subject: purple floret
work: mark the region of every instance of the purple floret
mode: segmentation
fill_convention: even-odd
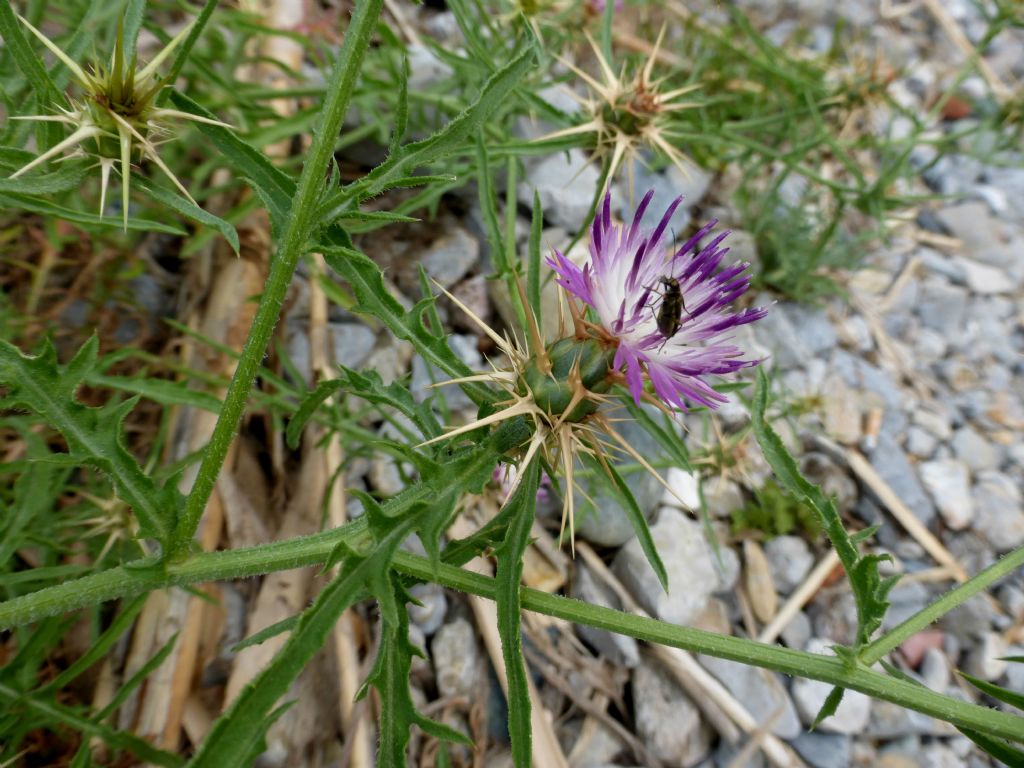
[[[610,194],[606,198],[592,225],[589,261],[581,268],[557,251],[547,262],[558,275],[557,282],[570,293],[594,309],[605,331],[620,342],[612,365],[624,372],[627,386],[639,405],[646,375],[658,396],[668,404],[686,410],[688,403],[716,407],[727,400],[704,380],[705,375],[725,375],[761,362],[755,359],[743,359],[743,350],[721,336],[733,328],[762,318],[765,308],[750,308],[734,313],[729,307],[750,285],[749,263],[736,263],[716,272],[729,248],[720,247],[729,232],[723,232],[699,249],[698,243],[711,232],[717,222],[712,220],[671,254],[664,243],[670,219],[683,198],[674,199],[653,232],[641,231],[640,223],[653,195],[653,189],[644,196],[629,227],[612,223]],[[678,330],[668,338],[659,330],[657,319],[660,305],[663,276],[678,279],[685,308],[680,314]]]

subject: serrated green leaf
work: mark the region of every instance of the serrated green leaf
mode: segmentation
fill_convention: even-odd
[[[664,590],[668,593],[668,576],[653,539],[645,516],[628,486],[612,463],[602,465],[593,457],[581,452],[582,462],[594,471],[603,473],[611,480],[613,492],[622,505],[622,509],[636,534],[642,551]],[[573,492],[569,488],[566,492]]]
[[[42,114],[56,104],[64,103],[63,95],[46,70],[42,60],[32,49],[10,2],[0,3],[0,35],[4,42],[4,50],[10,53],[16,64],[28,82],[35,98],[35,114]],[[43,152],[57,143],[61,134],[60,124],[51,122],[41,122],[36,125],[36,135],[39,146]]]
[[[330,221],[375,222],[398,223],[414,223],[421,220],[417,218],[387,211],[356,211],[343,211],[333,215],[329,213],[325,217]]]
[[[119,41],[122,45],[122,55],[125,62],[133,62],[136,57],[137,40],[146,12],[146,0],[128,0],[122,16],[124,22],[123,33]]]
[[[659,425],[644,408],[637,406],[631,395],[625,394],[620,399],[630,414],[644,430],[656,440],[674,464],[688,472],[694,472],[685,444],[677,431],[669,426],[671,422],[671,417],[665,416],[665,425]]]
[[[337,205],[351,200],[358,202],[378,195],[395,185],[395,181],[408,179],[409,172],[417,168],[424,167],[460,149],[505,101],[534,64],[536,52],[527,46],[487,81],[476,100],[439,132],[426,139],[406,145],[363,178],[349,185],[334,195]]]
[[[411,188],[421,186],[437,184],[449,184],[457,181],[457,176],[449,174],[441,174],[435,175],[425,174],[421,175],[409,176],[396,178],[389,182],[389,189],[402,188]]]
[[[248,768],[263,741],[268,722],[268,716],[280,698],[324,643],[341,613],[359,597],[372,570],[387,566],[387,547],[398,547],[402,530],[397,529],[391,538],[379,543],[373,554],[380,558],[368,557],[357,562],[350,560],[344,570],[318,596],[311,607],[302,613],[288,640],[270,663],[239,695],[214,725],[207,738],[188,764],[194,768]],[[405,524],[411,531],[411,523]]]
[[[36,154],[16,147],[4,146],[0,146],[0,167],[11,173],[26,165],[36,158]]]
[[[239,174],[251,182],[255,188],[262,192],[272,219],[281,222],[288,214],[296,187],[293,179],[272,164],[263,153],[251,146],[230,129],[205,123],[196,123],[196,127],[212,142],[214,146]],[[172,91],[171,100],[177,108],[185,112],[211,119],[216,119],[215,115],[182,93]]]
[[[47,173],[31,174],[17,178],[0,178],[0,192],[15,193],[29,195],[42,195],[58,193],[77,188],[81,186],[88,172],[86,165],[82,163],[63,162],[55,172]]]
[[[440,436],[443,430],[428,403],[417,403],[408,386],[403,382],[395,382],[385,386],[378,372],[368,369],[362,373],[339,365],[342,378],[350,392],[369,402],[394,408],[415,424],[420,430],[424,441]]]
[[[5,684],[0,682],[0,699],[6,711],[13,711],[15,707],[25,715],[30,714],[47,722],[70,728],[92,737],[97,737],[115,749],[123,749],[133,754],[141,760],[168,768],[177,768],[185,763],[176,755],[159,749],[133,734],[115,730],[105,724],[80,715],[74,708],[40,697],[27,696]]]
[[[189,388],[187,382],[153,378],[112,376],[90,372],[85,378],[85,382],[92,386],[104,387],[137,395],[163,405],[174,405],[187,406],[213,413],[219,413],[222,402],[212,394]]]
[[[412,727],[416,725],[437,738],[471,745],[468,739],[457,731],[427,718],[416,711],[409,687],[412,657],[419,652],[408,640],[408,616],[404,608],[383,622],[380,644],[374,666],[366,682],[376,688],[381,698],[380,733],[378,755],[378,764],[385,768],[405,768],[407,746]],[[397,577],[392,575],[387,586],[389,595],[377,594],[378,600],[392,604],[408,602],[410,598]],[[365,685],[360,694],[365,696]]]
[[[139,595],[129,602],[99,637],[92,642],[86,652],[76,660],[66,669],[37,691],[40,693],[51,690],[59,690],[88,670],[93,665],[105,657],[109,649],[127,632],[132,628],[135,618],[145,605],[148,595]]]
[[[829,694],[810,726],[810,730],[815,730],[823,720],[830,716],[834,715],[844,696],[845,689],[838,687],[834,687]]]
[[[57,465],[37,462],[30,465],[14,484],[14,496],[10,506],[0,503],[0,529],[3,533],[0,537],[0,570],[5,569],[16,549],[24,544],[21,534],[34,520],[52,512],[57,498],[64,484],[53,481],[59,472]]]
[[[324,247],[323,251],[326,263],[351,286],[358,302],[353,311],[366,313],[375,317],[385,324],[397,338],[409,341],[426,361],[436,366],[454,378],[468,376],[474,373],[451,349],[445,334],[436,335],[430,332],[423,323],[420,310],[416,308],[407,312],[388,290],[384,283],[382,271],[374,262],[361,252],[348,248]],[[462,385],[463,390],[478,404],[495,402],[497,395],[492,390],[477,382]]]
[[[111,218],[70,209],[29,195],[3,191],[0,195],[0,207],[20,209],[50,217],[61,219],[86,226],[105,228],[125,228],[129,230],[155,232],[182,236],[188,234],[179,227],[154,221],[129,217],[126,223],[122,218]]]
[[[536,497],[540,476],[540,461],[532,461],[525,470],[520,484],[506,505],[512,509],[509,526],[504,539],[497,549],[496,590],[497,620],[508,684],[509,731],[511,742],[513,761],[517,768],[526,768],[531,764],[532,748],[531,725],[531,705],[525,661],[523,657],[521,636],[522,608],[520,591],[525,551],[530,542],[530,533],[536,514]]]
[[[234,645],[230,649],[232,653],[237,653],[246,648],[252,646],[260,645],[267,640],[280,634],[293,630],[299,620],[299,616],[290,616],[258,631]]]
[[[994,684],[961,671],[957,673],[967,680],[973,685],[984,693],[999,701],[1009,704],[1019,709],[1024,710],[1024,693],[1015,692]]]
[[[855,542],[846,531],[833,501],[816,486],[806,480],[800,473],[796,463],[777,434],[765,420],[768,392],[768,381],[763,369],[759,367],[751,414],[753,430],[764,455],[781,485],[789,492],[812,508],[816,513],[849,578],[858,612],[858,625],[855,650],[868,644],[873,633],[880,627],[889,604],[888,594],[897,581],[896,577],[882,578],[878,570],[878,563],[884,560],[885,556],[861,555]]]
[[[286,438],[288,446],[293,450],[298,447],[302,433],[309,420],[326,399],[343,388],[345,383],[340,379],[330,379],[319,382],[313,392],[308,392],[304,395],[297,408],[295,413],[291,418],[286,429]]]
[[[1009,768],[1024,768],[1024,751],[1004,740],[990,736],[979,731],[963,728],[957,729],[987,753]]]
[[[94,408],[84,406],[74,398],[77,387],[96,364],[98,341],[94,335],[65,367],[59,366],[53,344],[47,343],[39,357],[26,356],[8,342],[0,341],[0,381],[9,386],[8,401],[33,411],[64,436],[69,448],[69,459],[98,468],[110,477],[118,497],[130,505],[139,521],[141,535],[165,542],[173,529],[183,496],[171,485],[159,486],[145,474],[124,446],[121,437],[121,423],[135,403],[134,398],[114,407]]]
[[[378,597],[383,615],[393,622],[401,622],[395,596],[390,590],[390,562],[401,543],[414,531],[430,530],[436,518],[445,519],[462,492],[479,492],[493,470],[498,455],[508,449],[509,441],[522,441],[522,432],[507,427],[495,431],[484,444],[455,455],[433,474],[381,504],[369,497],[364,497],[365,512],[373,541],[358,551],[336,548],[327,561],[345,560],[340,573],[320,594],[311,607],[303,612],[285,644],[268,666],[244,690],[215,724],[208,737],[189,765],[195,768],[242,768],[251,764],[251,756],[261,743],[267,724],[266,715],[322,645],[342,611],[369,592]]]
[[[179,194],[155,185],[140,177],[134,180],[135,185],[157,202],[198,223],[215,229],[225,238],[237,256],[240,252],[240,245],[238,235],[235,227],[223,219],[205,210]]]

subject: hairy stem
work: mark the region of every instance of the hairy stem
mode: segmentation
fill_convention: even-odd
[[[671,624],[524,588],[522,592],[522,608],[577,623],[597,627],[647,641],[771,669],[785,674],[819,680],[892,702],[967,728],[980,729],[995,736],[1024,742],[1024,719],[947,697],[925,688],[860,666],[851,669],[837,658],[798,651]],[[89,605],[158,588],[242,577],[322,563],[342,539],[357,547],[369,536],[364,518],[344,527],[320,534],[250,548],[194,555],[185,561],[158,568],[139,562],[42,590],[0,604],[0,630]],[[401,573],[492,600],[498,590],[493,579],[400,551],[394,556],[394,567]],[[1000,562],[1008,569],[1015,567],[1011,556]],[[995,581],[990,568],[978,576]]]
[[[281,310],[284,298],[298,261],[317,222],[314,217],[335,143],[367,48],[384,0],[359,0],[329,82],[319,124],[300,177],[280,246],[271,263],[270,272],[247,340],[209,443],[205,450],[196,480],[177,525],[171,547],[172,559],[181,559],[188,550],[244,411],[247,400]]]

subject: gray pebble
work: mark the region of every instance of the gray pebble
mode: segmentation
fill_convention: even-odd
[[[870,464],[889,485],[921,522],[927,524],[935,517],[935,508],[918,479],[915,470],[893,438],[887,432],[882,432],[878,437],[877,445],[870,455]]]
[[[702,655],[697,657],[702,666],[712,673],[737,699],[743,703],[758,722],[772,722],[771,732],[782,738],[793,738],[801,732],[800,722],[792,699],[776,674],[764,669],[730,661]]]
[[[848,768],[851,764],[851,736],[843,734],[816,731],[802,733],[790,743],[800,756],[813,768]]]
[[[799,650],[803,649],[812,636],[812,629],[810,620],[805,612],[801,611],[793,615],[793,617],[782,630],[780,636],[787,647]]]
[[[710,733],[703,725],[699,711],[693,702],[660,664],[644,653],[639,665],[633,672],[633,693],[637,734],[643,743],[665,766],[683,768],[695,764],[710,752]]]
[[[938,442],[934,435],[922,428],[916,425],[911,425],[907,431],[906,444],[906,450],[917,458],[924,459],[928,459],[934,455]]]
[[[709,596],[719,589],[719,576],[703,526],[671,508],[666,507],[661,510],[658,521],[651,528],[652,537],[668,574],[669,592],[666,594],[642,552],[638,541],[634,538],[624,545],[614,560],[613,570],[633,595],[649,613],[663,620],[682,625],[688,624],[704,607]]]
[[[948,687],[951,680],[950,665],[945,653],[939,648],[928,648],[924,654],[919,669],[922,680],[926,686],[939,693],[944,693]]]
[[[447,598],[444,590],[439,584],[433,583],[414,584],[409,590],[412,595],[421,605],[410,604],[408,609],[411,621],[427,636],[434,634],[439,629],[443,622],[447,611]]]
[[[919,467],[922,482],[931,495],[946,525],[955,530],[962,530],[969,525],[974,516],[974,503],[969,488],[969,472],[966,464],[954,459],[923,462]]]
[[[807,543],[802,537],[786,535],[776,537],[766,542],[764,548],[774,583],[781,594],[788,594],[802,582],[814,564],[814,557]]]
[[[472,696],[478,687],[481,675],[479,649],[474,629],[466,619],[459,618],[440,628],[435,635],[431,644],[431,649],[438,689],[442,696]]]
[[[334,361],[349,368],[356,369],[363,365],[376,343],[376,334],[368,327],[359,323],[328,323],[327,328],[330,335],[334,356]]]
[[[567,153],[552,154],[527,170],[527,179],[518,186],[518,198],[522,205],[532,207],[534,190],[539,194],[546,220],[573,232],[578,230],[591,206],[599,175],[597,168],[590,162],[582,150],[574,148]]]
[[[979,474],[978,480],[973,489],[973,495],[976,507],[974,529],[984,536],[997,552],[1008,552],[1024,543],[1024,506],[1019,485],[1005,474],[994,471],[986,471]]]
[[[577,534],[588,542],[602,546],[620,546],[635,539],[636,533],[611,482],[602,474],[593,474],[583,480],[583,492],[574,489]],[[664,488],[657,479],[644,469],[638,468],[632,471],[622,473],[623,479],[632,493],[640,510],[650,519],[656,509]],[[658,455],[660,448],[656,440],[634,420],[615,424],[619,434],[637,451],[644,456]]]
[[[480,245],[476,238],[465,229],[457,226],[446,229],[444,234],[430,245],[421,257],[422,266],[430,277],[446,289],[458,282],[471,269],[478,264],[480,255]]]
[[[966,289],[950,285],[944,278],[929,278],[924,281],[921,299],[917,307],[917,314],[924,326],[953,339],[957,338],[961,333],[965,322],[968,302],[968,295]]]
[[[971,427],[966,425],[956,430],[951,442],[951,446],[956,457],[965,464],[973,472],[996,469],[1001,465],[1002,452],[998,446]]]

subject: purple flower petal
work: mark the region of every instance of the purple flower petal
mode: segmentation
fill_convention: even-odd
[[[640,224],[653,196],[653,189],[643,197],[628,228],[612,222],[610,195],[606,195],[591,227],[590,261],[581,268],[556,251],[548,263],[557,275],[556,282],[593,309],[605,331],[619,342],[612,365],[624,374],[628,389],[638,404],[643,393],[645,377],[661,400],[683,410],[694,404],[715,408],[727,400],[702,377],[727,374],[758,364],[760,360],[743,358],[743,352],[721,334],[765,316],[765,308],[747,308],[735,314],[727,307],[749,289],[748,264],[734,263],[715,273],[729,249],[720,247],[728,233],[724,231],[698,250],[698,243],[710,233],[717,222],[705,225],[672,254],[667,254],[662,240],[682,197],[673,200],[653,231],[643,231]],[[683,303],[677,331],[667,338],[659,329],[658,314],[663,311],[664,293],[663,276],[678,279]]]

